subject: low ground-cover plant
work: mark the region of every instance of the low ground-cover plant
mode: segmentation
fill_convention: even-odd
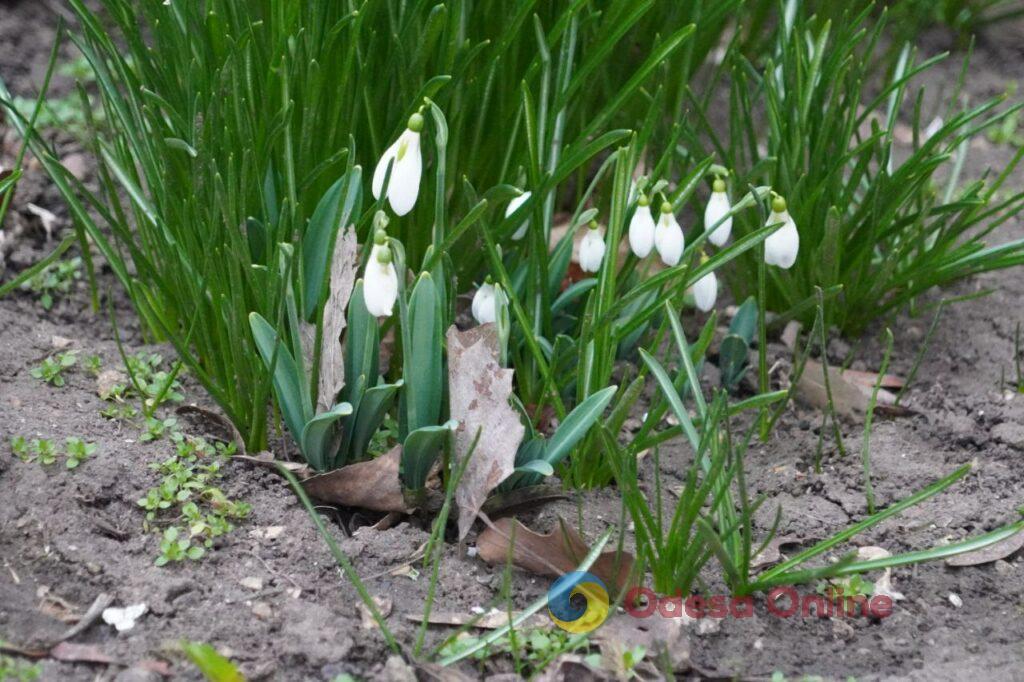
[[[711,148],[736,175],[735,187],[769,183],[779,194],[768,221],[791,217],[798,235],[796,262],[776,262],[764,275],[768,308],[788,315],[817,288],[843,287],[835,304],[829,307],[827,323],[856,336],[874,319],[903,309],[925,291],[977,273],[1024,263],[1024,240],[986,247],[986,240],[1024,208],[1024,195],[1005,184],[1022,155],[1017,154],[1006,168],[959,188],[961,170],[974,137],[1015,113],[1019,105],[998,110],[999,98],[960,109],[960,90],[967,75],[966,66],[935,126],[926,131],[922,92],[913,92],[911,81],[936,63],[942,56],[919,62],[909,45],[886,62],[886,74],[876,95],[865,89],[878,71],[869,58],[881,40],[884,19],[868,26],[868,12],[845,11],[842,20],[833,24],[806,15],[799,0],[790,0],[770,57],[764,64],[751,62],[737,53],[732,54],[730,114],[725,130],[698,112],[700,134],[690,139],[697,146],[705,134]],[[751,254],[728,280],[734,293],[744,296],[757,291],[758,254]],[[740,214],[736,220],[740,235],[761,225],[765,219]],[[909,151],[904,155],[896,141],[909,136]],[[808,323],[814,310],[806,310],[801,316]]]
[[[170,435],[176,452],[167,459],[149,466],[161,475],[161,481],[145,493],[136,503],[146,512],[144,526],[146,530],[161,533],[160,552],[155,561],[158,566],[177,561],[201,559],[216,539],[234,529],[233,523],[246,517],[250,510],[248,503],[228,498],[215,483],[222,475],[223,464],[235,451],[235,444],[213,443],[175,431]]]
[[[41,364],[31,369],[30,373],[32,377],[57,387],[63,387],[65,384],[64,372],[75,365],[77,361],[77,351],[65,351],[45,358]]]
[[[49,265],[22,285],[23,288],[31,291],[37,295],[40,304],[44,310],[50,310],[57,299],[66,295],[70,291],[73,284],[81,278],[82,262],[81,257],[75,257],[67,260],[62,260]]]
[[[52,440],[43,438],[28,439],[21,435],[11,437],[10,442],[12,453],[23,462],[38,461],[41,465],[48,466],[57,462],[58,449]],[[67,437],[65,441],[64,453],[65,457],[65,465],[67,469],[75,469],[96,452],[98,446],[93,443],[89,443],[78,437]]]

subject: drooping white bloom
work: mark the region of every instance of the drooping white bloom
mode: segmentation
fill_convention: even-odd
[[[788,212],[785,200],[777,195],[772,202],[772,211],[765,225],[783,224],[764,241],[765,252],[765,263],[788,269],[795,263],[799,249],[799,236],[796,224]]]
[[[683,232],[676,218],[672,212],[672,207],[670,203],[664,202],[661,208],[661,215],[655,229],[654,244],[664,264],[671,267],[677,265],[680,260],[685,247],[685,240]]]
[[[517,211],[532,195],[530,191],[526,191],[511,200],[508,205],[505,212],[505,217],[507,218]],[[529,220],[527,217],[511,237],[515,241],[521,240],[526,235],[529,224]]]
[[[637,257],[643,259],[649,255],[654,245],[655,229],[655,224],[648,201],[645,197],[641,196],[636,209],[631,219],[628,233],[630,248]]]
[[[708,236],[708,240],[717,247],[722,247],[727,243],[731,235],[732,221],[732,216],[726,217],[731,209],[730,201],[726,192],[725,182],[721,178],[716,178],[713,185],[713,191],[705,210],[704,223],[705,230],[712,230]],[[714,227],[721,219],[722,223],[718,227]]]
[[[581,269],[585,272],[597,272],[600,268],[606,249],[603,235],[598,227],[596,222],[592,222],[581,241],[579,251],[579,262]]]
[[[694,296],[696,307],[703,312],[709,312],[714,306],[717,298],[718,288],[717,278],[713,271],[701,277],[693,286],[692,291]]]
[[[422,173],[422,156],[420,146],[420,133],[423,128],[423,117],[416,112],[409,120],[407,129],[401,134],[396,142],[384,152],[375,169],[372,181],[372,192],[375,199],[380,199],[384,188],[384,183],[389,164],[392,168],[387,189],[387,197],[393,211],[400,217],[411,211],[417,200]]]
[[[392,261],[392,253],[386,242],[386,235],[382,240],[377,236],[365,269],[363,288],[365,304],[368,312],[375,317],[386,317],[391,315],[398,295],[398,277]]]
[[[471,308],[474,319],[480,324],[494,323],[497,317],[496,310],[496,294],[495,287],[491,282],[486,282],[478,288],[473,297]]]

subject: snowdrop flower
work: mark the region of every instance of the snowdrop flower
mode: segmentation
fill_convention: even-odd
[[[586,233],[581,241],[579,251],[579,261],[581,269],[585,272],[597,272],[600,268],[606,249],[603,235],[600,230],[596,221],[591,221]]]
[[[507,218],[517,211],[532,196],[531,192],[527,191],[512,199],[507,206],[505,213],[505,217]],[[512,236],[512,240],[516,241],[520,240],[526,235],[529,223],[528,217],[517,229]]]
[[[392,167],[387,190],[387,196],[392,209],[397,216],[403,216],[411,211],[417,200],[422,172],[422,156],[420,148],[420,135],[424,125],[423,115],[415,112],[408,121],[407,128],[393,145],[386,150],[377,164],[372,181],[372,192],[375,199],[380,199],[389,165]]]
[[[698,280],[692,287],[692,290],[695,301],[696,307],[703,312],[708,312],[713,309],[717,298],[718,288],[717,278],[714,272],[710,272]],[[707,261],[707,256],[703,254],[701,259],[702,263]]]
[[[479,287],[475,293],[472,302],[471,309],[474,319],[480,324],[495,323],[497,318],[496,289],[489,275],[484,284]]]
[[[651,212],[649,199],[645,195],[640,195],[637,207],[631,219],[628,234],[631,249],[638,258],[646,258],[650,253],[654,245],[655,231],[655,222]]]
[[[799,249],[799,236],[796,224],[788,212],[786,200],[779,195],[775,195],[772,201],[772,211],[767,221],[766,225],[782,223],[780,227],[767,238],[764,243],[765,253],[765,262],[770,265],[775,265],[787,270],[795,263]]]
[[[654,244],[664,264],[670,267],[678,265],[685,247],[685,239],[681,228],[676,218],[672,212],[672,205],[666,201],[661,205],[661,214],[654,235]]]
[[[730,239],[732,224],[732,216],[726,217],[731,209],[730,201],[727,194],[725,181],[719,177],[714,180],[712,193],[705,211],[704,221],[705,231],[709,230],[722,219],[721,224],[708,235],[708,240],[717,247],[723,247]]]
[[[392,314],[393,307],[398,295],[398,280],[396,271],[392,261],[393,256],[389,246],[387,234],[382,230],[377,230],[374,239],[374,244],[365,270],[363,288],[365,304],[369,313],[376,317],[386,317]]]

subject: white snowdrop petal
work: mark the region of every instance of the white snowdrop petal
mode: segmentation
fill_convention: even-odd
[[[599,230],[588,228],[586,233],[581,241],[579,253],[579,261],[581,269],[585,272],[597,272],[600,268],[605,252],[606,248],[603,237]]]
[[[782,222],[783,226],[779,228],[765,240],[765,263],[776,266],[787,269],[795,263],[799,250],[799,234],[795,223],[787,211],[782,213],[772,212],[767,222],[768,226]]]
[[[705,230],[711,230],[714,225],[724,218],[723,222],[709,234],[708,240],[717,247],[725,246],[731,236],[732,216],[726,217],[731,208],[727,194],[723,192],[712,192],[711,196],[705,211]]]
[[[518,210],[524,203],[530,199],[533,193],[526,191],[519,196],[511,199],[507,207],[505,213],[506,218],[510,216]],[[517,241],[522,239],[526,235],[529,223],[528,217],[517,229],[512,236],[512,241]]]
[[[696,305],[698,309],[704,312],[708,312],[714,308],[717,297],[718,289],[718,284],[716,275],[712,272],[700,278],[693,286],[692,289]]]
[[[396,161],[388,191],[388,198],[391,206],[397,216],[403,216],[410,212],[415,205],[418,195],[422,172],[422,157],[420,149],[420,134],[407,129],[400,139],[405,145],[403,155]]]
[[[369,313],[376,317],[386,317],[392,314],[394,304],[397,299],[398,289],[398,281],[396,272],[392,263],[380,263],[377,256],[382,246],[375,245],[372,250],[366,268],[363,287],[365,305]]]
[[[654,244],[664,264],[670,267],[677,265],[685,248],[685,239],[681,228],[673,213],[663,213],[655,231]]]
[[[480,324],[492,323],[496,321],[495,289],[493,285],[485,283],[479,287],[474,295],[471,308],[474,319]]]
[[[398,149],[402,139],[400,136],[382,155],[375,169],[372,181],[372,193],[375,199],[380,199],[382,193],[388,166],[391,161],[396,158]],[[392,173],[391,185],[393,184],[395,171],[393,168]]]
[[[638,258],[646,258],[654,247],[655,223],[649,206],[638,206],[630,222],[628,237],[631,249]]]

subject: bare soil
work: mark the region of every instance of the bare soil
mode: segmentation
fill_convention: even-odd
[[[54,351],[54,337],[68,338],[81,357],[97,352],[107,368],[121,365],[107,312],[92,312],[87,286],[80,282],[70,295],[45,312],[30,292],[18,291],[0,300],[0,642],[27,652],[52,642],[70,627],[56,615],[84,612],[100,593],[112,595],[117,605],[145,602],[150,610],[132,630],[120,634],[100,620],[70,639],[111,657],[113,665],[40,659],[43,680],[160,679],[159,669],[177,679],[201,679],[177,649],[181,639],[209,642],[237,662],[249,679],[331,679],[344,672],[368,679],[408,679],[374,628],[367,625],[354,589],[342,576],[309,518],[279,475],[236,459],[229,462],[221,484],[227,494],[252,504],[252,514],[201,560],[156,568],[159,536],[143,531],[144,514],[135,501],[160,478],[149,466],[172,454],[168,441],[140,442],[140,428],[103,419],[94,379],[79,365],[67,373],[68,385],[57,389],[32,378],[29,370]],[[1022,272],[1013,270],[977,277],[931,297],[931,301],[992,288],[993,294],[946,308],[906,401],[912,416],[878,421],[871,439],[872,475],[879,507],[899,500],[971,461],[975,470],[951,489],[856,538],[855,544],[880,546],[892,552],[918,550],[996,528],[1019,517],[1024,488],[1024,396],[1003,389],[1001,378],[1013,379],[1013,329],[1024,320]],[[893,571],[894,587],[906,596],[885,620],[773,617],[759,599],[755,616],[686,630],[692,668],[679,673],[689,678],[766,679],[776,670],[790,676],[819,675],[829,679],[1024,680],[1024,555],[1020,552],[1001,561],[962,569],[936,563]],[[769,495],[760,521],[766,531],[777,505],[784,511],[780,534],[801,539],[784,551],[828,535],[867,515],[860,459],[861,427],[852,423],[842,428],[848,455],[842,459],[826,433],[821,474],[813,471],[821,414],[794,405],[767,443],[754,445],[747,461],[752,491]],[[429,531],[415,518],[381,531],[368,525],[379,519],[347,510],[321,509],[329,527],[375,596],[390,605],[389,625],[404,643],[412,642],[428,581],[399,570],[426,540]],[[0,1],[0,73],[16,94],[33,95],[52,43],[56,18],[44,2]],[[19,186],[7,226],[23,226],[1,282],[53,249],[27,203],[48,207],[69,228],[59,197],[37,166]],[[499,591],[502,573],[447,546],[435,608],[464,615],[489,603]],[[1023,23],[997,28],[978,43],[968,90],[974,100],[1000,93],[1021,72]],[[550,504],[529,517],[533,527],[550,528],[558,517],[578,518],[591,538],[620,520],[620,506],[614,489]],[[98,452],[74,470],[17,460],[7,443],[15,435],[54,439],[76,436],[98,444]],[[932,320],[927,316],[891,320],[896,336],[892,373],[908,374]],[[108,274],[100,271],[101,287],[112,299],[127,352],[150,348]],[[986,165],[1002,166],[1015,151],[978,140],[964,172],[976,177]],[[546,592],[549,581],[516,571],[510,593],[519,608]],[[687,446],[675,442],[662,453],[665,487],[678,480],[690,455]],[[880,361],[879,326],[858,346],[855,367],[875,369]],[[461,666],[471,678],[509,672],[510,661],[494,658],[482,667]],[[936,88],[951,82],[960,66],[952,59],[927,77]],[[937,31],[921,41],[926,54],[946,49],[948,37]],[[185,377],[186,402],[209,406],[201,388]],[[1017,219],[997,239],[1024,238],[1024,224]],[[830,360],[841,361],[851,347],[848,342],[834,341]],[[75,152],[74,141],[55,131],[61,151]],[[432,626],[429,642],[437,643],[451,631]],[[641,474],[647,482],[654,474],[649,461]],[[57,81],[59,95],[70,83]]]

